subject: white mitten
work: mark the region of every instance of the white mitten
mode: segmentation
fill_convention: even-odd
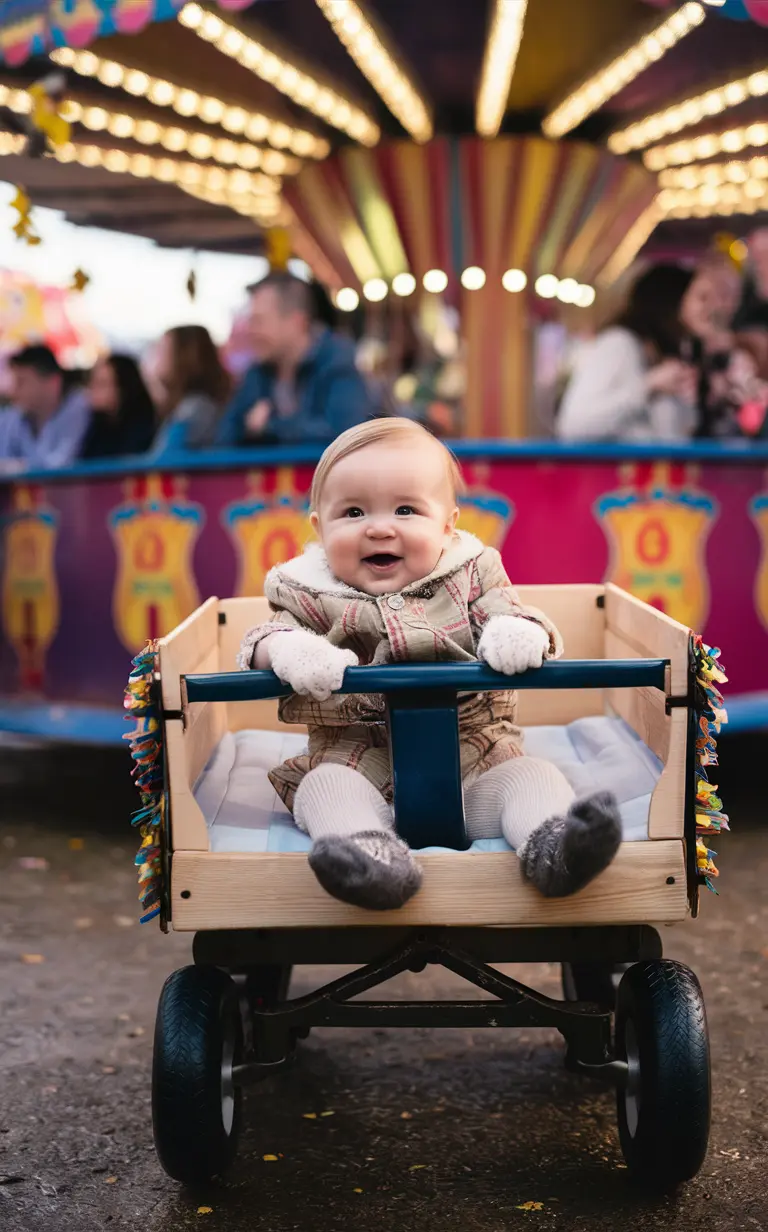
[[[483,630],[478,647],[478,657],[494,670],[507,675],[515,675],[529,669],[541,666],[550,647],[549,635],[540,625],[523,617],[511,615],[493,616]]]
[[[291,686],[295,693],[310,696],[320,701],[328,699],[333,691],[341,687],[344,672],[347,667],[359,665],[359,659],[353,651],[341,649],[333,645],[324,638],[307,630],[296,630],[273,634],[266,643],[267,651],[272,668],[281,681]]]

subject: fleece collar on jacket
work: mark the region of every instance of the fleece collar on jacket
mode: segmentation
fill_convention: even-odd
[[[357,599],[361,598],[373,600],[384,597],[368,595],[347,585],[335,577],[329,568],[325,552],[319,544],[309,544],[302,555],[270,570],[266,580],[265,590],[268,595],[270,588],[282,583],[310,591],[316,594],[335,594]],[[410,582],[400,593],[412,594],[433,583],[439,582],[459,570],[485,550],[483,543],[472,534],[457,530],[450,545],[443,553],[435,569],[427,577]]]

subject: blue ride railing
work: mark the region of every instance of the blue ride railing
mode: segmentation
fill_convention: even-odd
[[[344,675],[339,694],[383,694],[386,698],[386,713],[392,756],[394,804],[398,833],[415,849],[436,846],[465,850],[469,845],[465,827],[460,763],[458,709],[459,695],[507,689],[652,688],[665,692],[667,659],[639,659],[635,660],[575,660],[545,663],[542,667],[514,676],[505,676],[480,663],[411,663],[349,668]],[[270,670],[184,676],[183,693],[187,702],[237,702],[273,699],[288,696],[293,692]]]

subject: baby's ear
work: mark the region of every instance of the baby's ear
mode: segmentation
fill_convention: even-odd
[[[316,511],[312,511],[310,514],[310,524],[317,538],[322,541],[322,535],[321,537],[319,517]]]
[[[457,521],[460,513],[458,507],[455,507],[450,514],[447,521],[445,531],[446,535],[451,536],[455,533]]]

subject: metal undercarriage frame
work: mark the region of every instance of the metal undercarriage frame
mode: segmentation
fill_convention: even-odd
[[[548,929],[388,928],[269,930],[197,933],[194,944],[195,963],[221,966],[231,973],[243,990],[245,1047],[242,1063],[235,1066],[232,1077],[239,1083],[254,1081],[287,1064],[297,1043],[314,1026],[355,1027],[546,1027],[558,1029],[566,1041],[568,1066],[608,1077],[619,1084],[626,1083],[627,1064],[614,1058],[612,1048],[612,1005],[552,999],[495,970],[489,963],[546,961],[611,965],[661,957],[662,947],[658,932],[647,926]],[[459,1001],[375,1001],[354,999],[405,971],[422,972],[428,964],[442,965],[495,999]],[[248,977],[258,968],[304,964],[364,964],[352,972],[300,998],[267,1005],[247,998]]]

